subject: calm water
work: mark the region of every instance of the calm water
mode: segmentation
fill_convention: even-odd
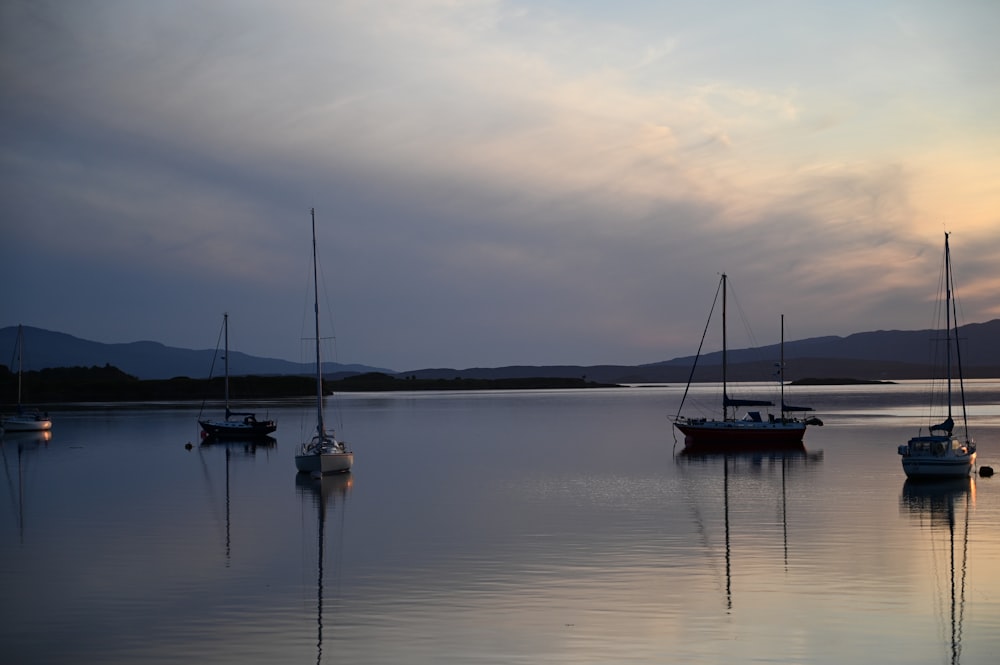
[[[280,423],[274,446],[198,446],[197,407],[54,409],[55,431],[48,443],[9,435],[2,444],[4,477],[0,517],[0,663],[906,663],[994,663],[1000,650],[1000,477],[930,488],[906,484],[895,449],[924,422],[924,387],[910,383],[892,386],[812,389],[808,397],[827,425],[807,432],[805,456],[687,459],[675,455],[669,421],[681,394],[674,386],[578,392],[344,395],[336,400],[344,435],[356,449],[353,475],[316,482],[295,474],[292,451],[313,414],[308,404],[280,403],[265,408]],[[982,463],[1000,467],[1000,382],[979,382],[971,391],[972,422]]]

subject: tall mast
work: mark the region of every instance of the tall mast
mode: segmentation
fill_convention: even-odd
[[[782,423],[785,419],[784,385],[784,375],[783,373],[785,364],[784,361],[784,315],[781,313],[781,336],[779,370],[780,396],[781,402],[780,406]]]
[[[224,387],[224,395],[226,419],[228,419],[230,415],[229,394],[229,366],[228,333],[228,313],[224,313],[224,368],[225,372]]]
[[[317,433],[321,438],[326,433],[323,420],[322,389],[322,376],[320,350],[320,340],[318,294],[317,259],[315,224],[315,210],[311,207],[312,231],[312,244],[314,288],[315,341],[316,374],[317,394]]]
[[[946,297],[946,351],[948,418],[950,421],[952,416],[952,403],[951,386],[952,382],[951,361],[951,337],[952,333],[951,326],[951,273],[950,260],[949,233],[945,231],[945,275]]]
[[[22,370],[23,348],[23,325],[19,323],[18,330],[17,350],[18,352],[18,396],[17,400],[18,406],[18,410],[20,411],[22,396],[21,398],[22,386]]]
[[[727,276],[724,272],[721,277],[723,295],[722,304],[723,302],[722,315],[722,372],[723,394],[723,420],[727,419],[727,401],[728,397],[727,382],[727,337],[726,326],[727,304]]]

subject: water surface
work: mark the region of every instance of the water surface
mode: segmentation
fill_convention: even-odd
[[[317,481],[295,474],[292,450],[313,423],[309,403],[279,402],[265,408],[280,424],[270,445],[198,445],[197,405],[52,409],[55,424],[51,441],[8,435],[2,445],[5,490],[0,505],[0,661],[31,663],[239,663],[312,662],[403,663],[990,663],[1000,648],[1000,481],[984,478],[930,487],[906,483],[895,449],[925,421],[925,385],[911,382],[887,386],[809,388],[808,398],[827,425],[808,430],[804,454],[690,458],[678,455],[668,417],[676,410],[682,389],[669,386],[573,391],[340,395],[335,402],[339,432],[355,446],[354,474]],[[1000,381],[973,383],[969,404],[982,464],[1000,464]]]

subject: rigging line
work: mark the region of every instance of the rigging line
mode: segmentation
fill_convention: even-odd
[[[12,351],[11,359],[8,365],[9,368],[13,369],[15,366],[15,361],[18,357],[18,353],[21,352],[23,358],[23,350],[20,349],[22,342],[21,338],[22,336],[20,325],[18,334],[15,338],[15,344]]]
[[[768,367],[773,361],[773,355],[770,359],[763,354],[763,350],[754,333],[749,320],[736,293],[734,286],[730,283],[728,287],[731,294],[739,317],[747,336],[749,343],[748,351],[751,362],[758,362]]]
[[[226,325],[224,317],[223,323],[220,327],[212,362],[208,378],[210,382],[214,374],[214,369],[222,339],[224,329]],[[204,410],[207,399],[207,393],[203,398],[199,412],[199,418],[200,418]]]
[[[948,392],[941,386],[947,381],[944,370],[948,360],[947,344],[943,353],[941,342],[949,338],[951,332],[945,323],[947,306],[943,298],[937,297],[935,301],[931,320],[928,328],[933,332],[928,342],[928,352],[927,357],[931,365],[932,375],[929,384],[929,399],[926,406],[926,420],[932,424],[939,420],[940,412],[943,408],[943,400]],[[948,260],[947,251],[942,255],[939,267],[937,286],[937,294],[945,294],[948,288]],[[942,338],[939,333],[943,329],[946,335]]]
[[[736,306],[739,317],[748,336],[750,344],[750,349],[759,352],[760,346],[757,341],[741,303],[741,302],[736,293],[735,288],[732,284],[729,284],[729,289]]]
[[[953,263],[948,261],[949,279],[951,286],[951,302],[954,325],[956,358],[958,371],[959,389],[962,409],[963,425],[966,441],[969,441],[966,398],[964,390],[964,378],[962,366],[959,336],[959,329],[955,291],[955,285],[953,271]]]
[[[331,303],[329,291],[323,265],[321,262],[318,266],[320,281],[323,286],[322,292],[325,306],[324,313],[327,319],[329,328],[332,333],[330,339],[336,340],[336,327],[333,318],[333,310]]]
[[[330,293],[327,284],[327,279],[324,270],[324,262],[316,260],[316,269],[318,273],[318,281],[322,286],[322,295],[325,307],[323,313],[327,319],[328,327],[332,334],[328,337],[325,336],[321,339],[331,339],[335,342],[331,345],[334,353],[332,358],[336,359],[336,327],[333,318],[333,309],[331,305]]]
[[[694,361],[692,365],[682,398],[675,419],[679,419],[680,415],[689,392],[690,385],[692,381],[703,347],[715,308],[718,302],[719,297],[724,281],[720,279],[715,296],[713,300],[709,315],[705,325]]]
[[[719,295],[725,281],[725,276],[723,275],[719,283],[703,332],[694,361],[692,365],[682,398],[678,407],[677,415],[673,418],[675,422],[679,419],[688,395],[690,387],[707,334],[714,310],[718,301]],[[672,453],[676,453],[677,439],[677,432],[675,428],[671,428],[673,443]]]
[[[322,286],[322,295],[325,305],[324,312],[328,327],[332,334],[321,338],[327,342],[326,346],[329,353],[325,354],[326,361],[335,364],[340,362],[337,341],[337,331],[333,314],[334,310],[331,304],[330,292],[325,274],[323,262],[317,261],[317,268],[319,275],[319,282]],[[333,429],[337,431],[343,431],[343,416],[339,400],[332,398],[330,406],[334,413],[336,423]],[[335,394],[330,395],[335,398]]]

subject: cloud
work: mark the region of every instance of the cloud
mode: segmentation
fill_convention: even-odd
[[[317,207],[320,242],[345,360],[395,366],[570,362],[650,362],[690,352],[719,271],[745,286],[762,328],[786,311],[806,335],[923,325],[922,300],[934,289],[922,260],[935,256],[944,223],[969,242],[962,259],[982,269],[968,293],[974,320],[997,312],[987,293],[996,254],[998,129],[988,110],[999,100],[984,63],[998,48],[980,26],[997,10],[967,2],[970,19],[923,8],[798,6],[781,22],[773,9],[730,4],[721,12],[683,3],[627,4],[610,13],[600,5],[474,1],[227,3],[131,3],[107,1],[60,7],[38,3],[4,4],[0,72],[7,93],[0,103],[0,164],[8,244],[0,253],[6,282],[29,269],[23,248],[45,246],[51,272],[23,293],[10,293],[11,316],[97,339],[151,339],[200,347],[223,309],[250,318],[268,312],[243,351],[285,357],[297,338],[309,242],[308,208]]]

